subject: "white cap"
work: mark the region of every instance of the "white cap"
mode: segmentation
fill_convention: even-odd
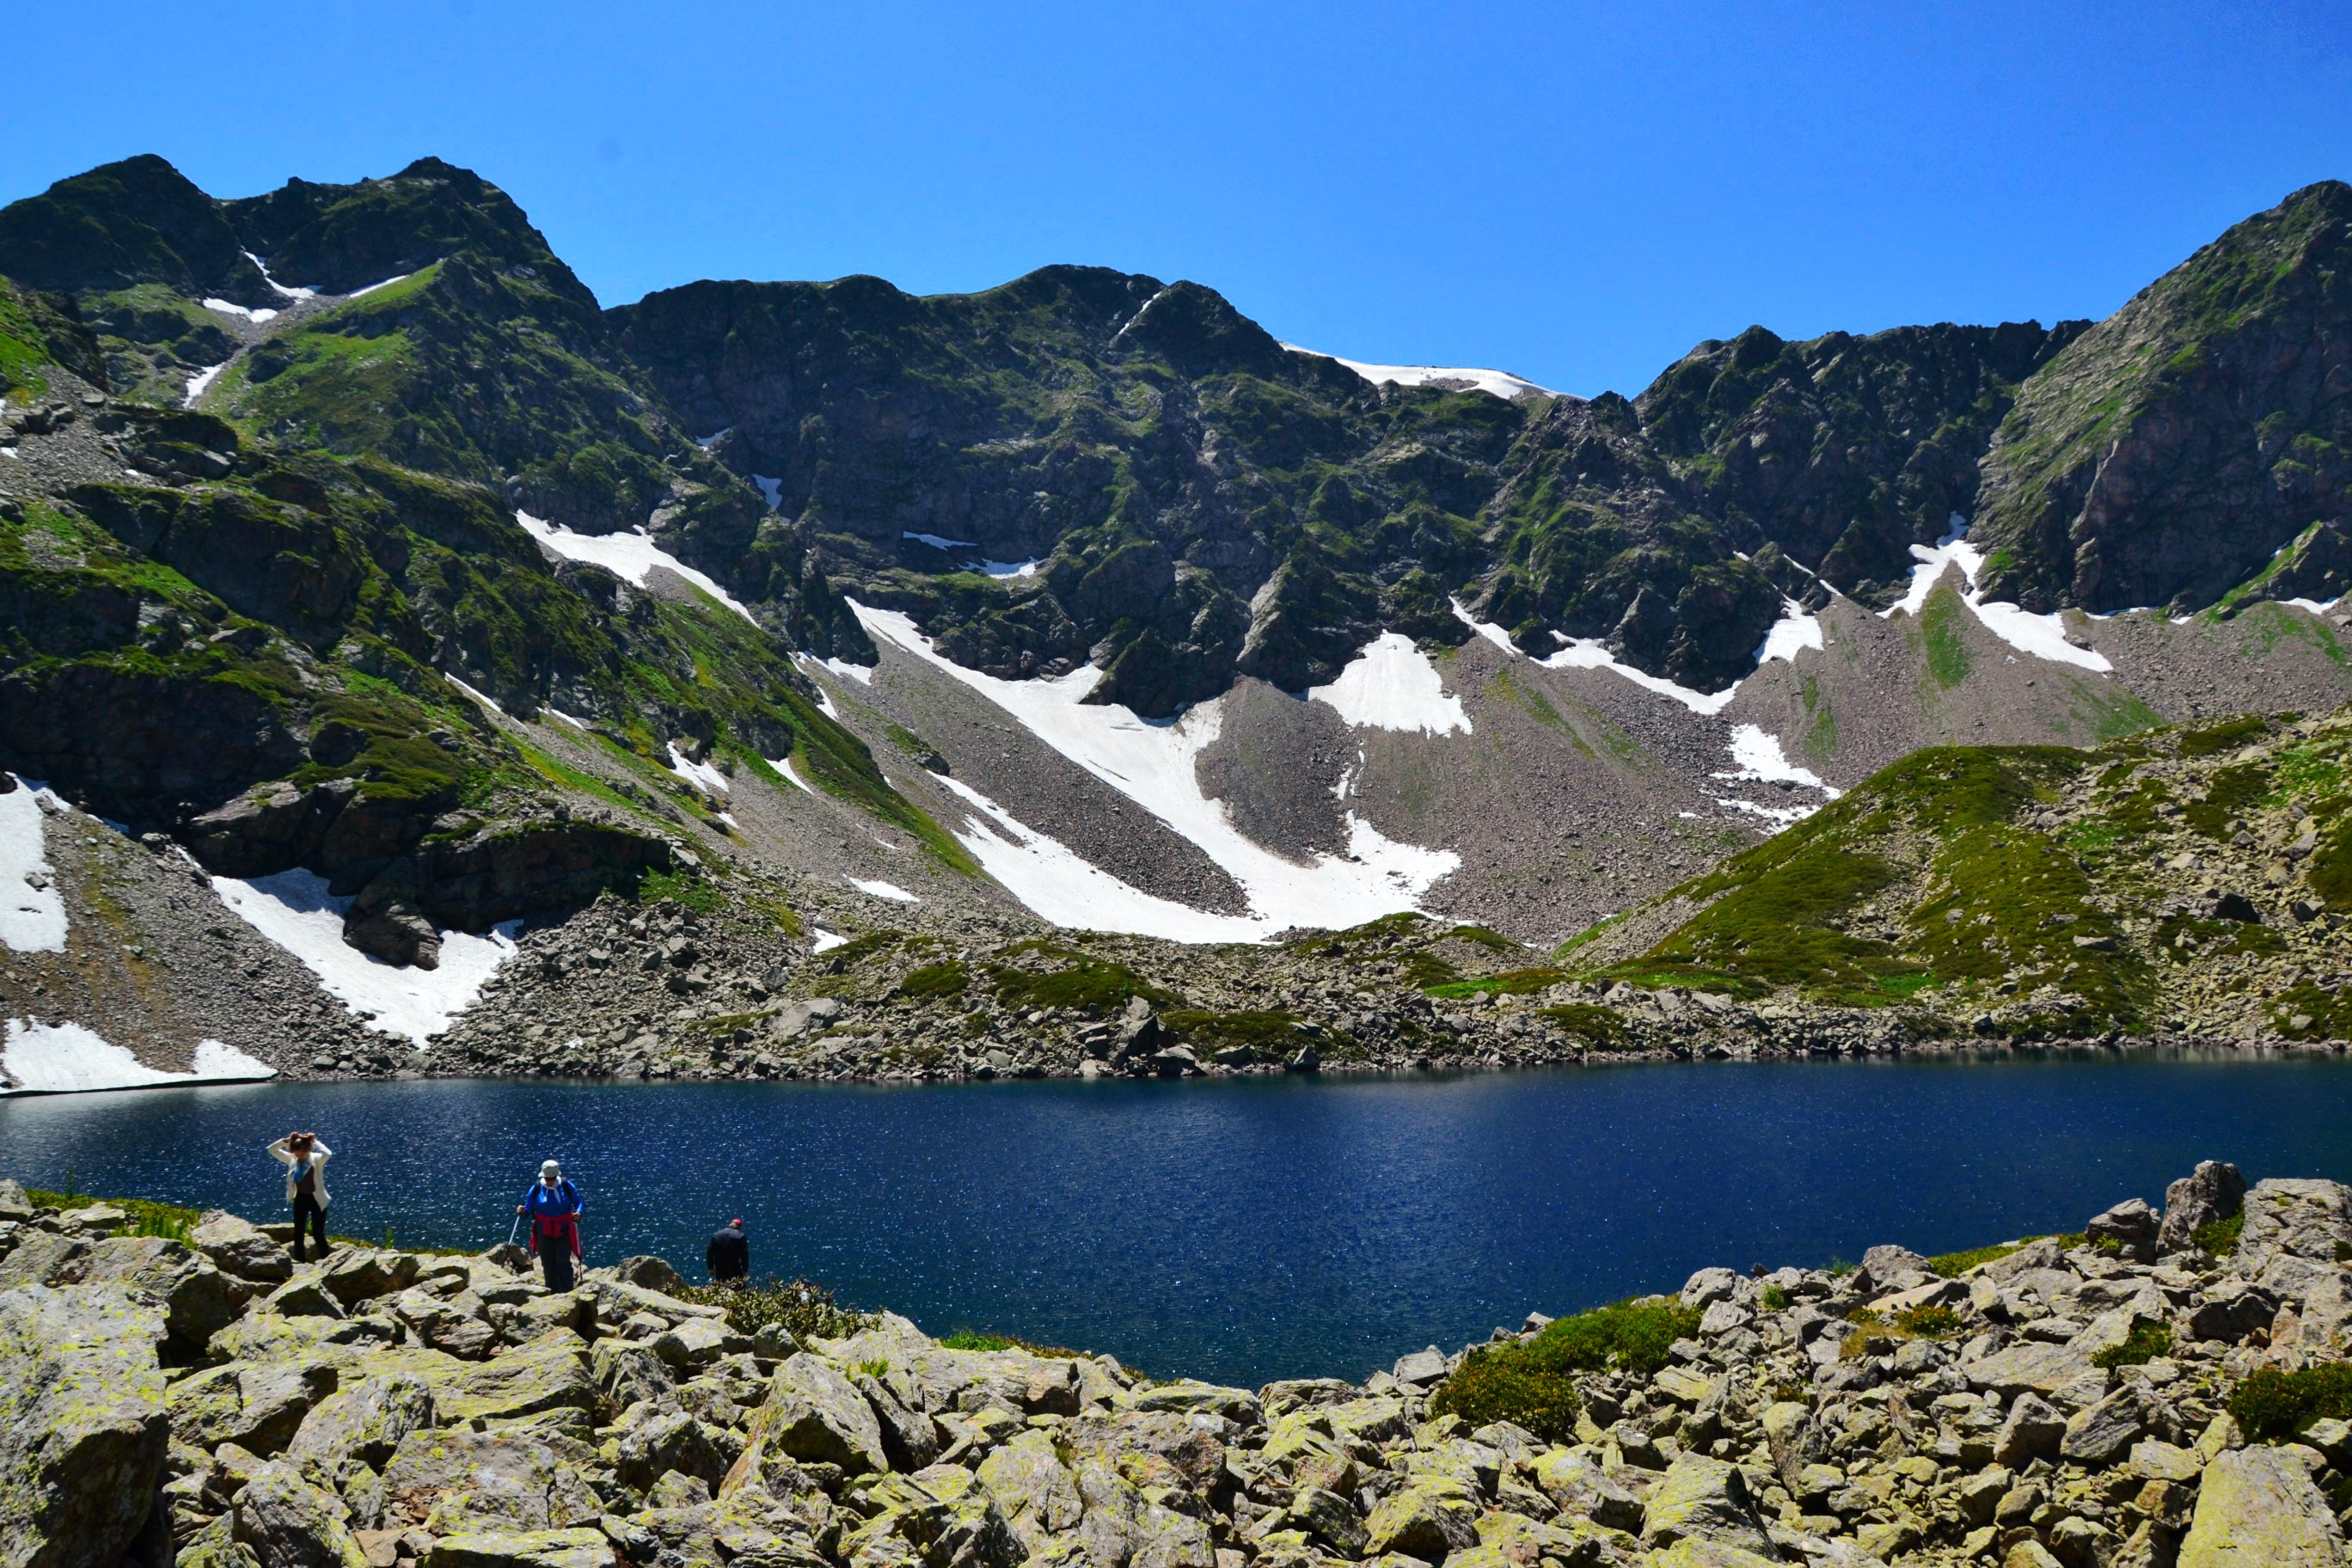
[[[561,1171],[560,1163],[553,1159],[549,1159],[542,1162],[540,1173],[543,1176],[560,1174]]]

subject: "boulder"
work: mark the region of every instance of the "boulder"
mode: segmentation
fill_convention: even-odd
[[[331,1366],[316,1361],[301,1363],[256,1364],[234,1362],[196,1373],[171,1385],[166,1401],[174,1439],[207,1452],[228,1441],[265,1458],[278,1453],[289,1443],[313,1405],[334,1392],[338,1377]]]
[[[2256,1184],[2244,1197],[2245,1220],[2238,1250],[2232,1260],[2240,1268],[2254,1272],[2276,1252],[2333,1266],[2338,1243],[2352,1243],[2352,1190],[2332,1181],[2270,1179]]]
[[[419,1259],[413,1254],[366,1248],[349,1248],[336,1254],[327,1266],[323,1277],[324,1286],[347,1310],[364,1302],[406,1289],[419,1276]]]
[[[615,1475],[625,1484],[640,1490],[648,1490],[666,1475],[674,1472],[699,1479],[709,1488],[718,1488],[724,1480],[737,1454],[726,1433],[711,1427],[687,1411],[647,1405],[637,1406],[629,1413],[648,1412],[643,1418],[626,1422],[614,1465]]]
[[[637,1255],[623,1259],[613,1267],[614,1275],[624,1282],[666,1295],[673,1295],[688,1287],[688,1282],[665,1258],[651,1255]]]
[[[436,1535],[476,1531],[536,1531],[594,1523],[604,1510],[580,1472],[594,1461],[586,1447],[563,1438],[517,1431],[480,1432],[416,1429],[403,1436],[382,1475],[387,1518],[395,1515]]]
[[[1933,1276],[1932,1265],[1927,1258],[1910,1249],[1894,1245],[1881,1244],[1866,1249],[1857,1271],[1855,1282],[1858,1289],[1874,1294],[1907,1281],[1911,1276]]]
[[[927,1468],[938,1458],[940,1447],[937,1427],[929,1415],[908,1407],[883,1379],[862,1369],[852,1374],[852,1381],[875,1412],[889,1462],[895,1469],[910,1472]]]
[[[2132,1197],[2117,1204],[2086,1222],[2086,1237],[2095,1247],[2102,1243],[2114,1243],[2125,1256],[2144,1262],[2154,1259],[2159,1230],[2158,1217],[2143,1198]]]
[[[591,1352],[591,1371],[595,1384],[614,1405],[624,1406],[668,1394],[677,1381],[669,1366],[650,1345],[606,1336],[596,1341]]]
[[[1482,1510],[1478,1498],[1459,1481],[1444,1476],[1426,1474],[1411,1478],[1376,1504],[1366,1522],[1365,1554],[1374,1558],[1392,1552],[1434,1563],[1443,1562],[1451,1552],[1473,1546],[1477,1539],[1476,1523]]]
[[[0,1221],[25,1221],[33,1217],[35,1210],[24,1186],[14,1178],[0,1178]]]
[[[164,1300],[169,1338],[190,1351],[203,1352],[212,1335],[236,1317],[251,1292],[246,1285],[223,1272],[189,1246],[163,1237],[107,1237],[93,1244],[81,1277],[85,1282],[116,1284],[145,1290]]]
[[[1772,1557],[1777,1554],[1748,1490],[1743,1470],[1721,1460],[1687,1453],[1675,1459],[1649,1497],[1644,1508],[1642,1533],[1645,1544],[1663,1548],[1685,1540],[1696,1540]]]
[[[2068,1419],[2059,1450],[2063,1459],[2092,1468],[2104,1468],[2126,1457],[2134,1443],[2149,1432],[2153,1413],[2140,1385],[2128,1384],[2110,1393]]]
[[[2176,1180],[2167,1189],[2158,1240],[2159,1252],[2169,1254],[2191,1250],[2195,1231],[2241,1213],[2248,1186],[2235,1164],[2209,1161],[2200,1163],[2190,1175]]]
[[[1567,1449],[1556,1447],[1537,1456],[1532,1466],[1533,1478],[1543,1491],[1566,1515],[1590,1518],[1609,1528],[1629,1531],[1639,1531],[1643,1521],[1643,1503],[1607,1476],[1599,1465]]]
[[[1975,1388],[1999,1391],[2005,1398],[2028,1391],[2046,1394],[2096,1372],[2086,1353],[2069,1346],[2037,1341],[2021,1341],[1975,1360],[1962,1360],[1958,1369]]]
[[[364,1553],[349,1525],[349,1509],[338,1497],[312,1484],[289,1462],[278,1458],[258,1468],[238,1495],[235,1510],[234,1539],[251,1548],[265,1568],[368,1568]]]
[[[2028,1392],[2017,1395],[1994,1441],[1994,1461],[2000,1466],[2019,1468],[2034,1459],[2055,1458],[2067,1433],[2067,1415],[2033,1393]]]
[[[1121,1407],[1140,1410],[1213,1414],[1241,1425],[1255,1425],[1264,1418],[1258,1396],[1249,1390],[1213,1384],[1192,1379],[1181,1379],[1121,1394],[1116,1401]]]
[[[990,1491],[967,1470],[939,1464],[912,1477],[887,1476],[866,1493],[866,1504],[877,1510],[865,1523],[842,1537],[838,1555],[854,1568],[893,1568],[899,1564],[936,1563],[944,1568],[1014,1568],[1025,1558],[1023,1545]]]
[[[586,1343],[568,1330],[557,1330],[529,1344],[505,1352],[487,1362],[472,1365],[448,1387],[436,1395],[443,1421],[509,1419],[561,1408],[594,1413],[599,1393],[591,1371]]]
[[[994,1499],[1016,1537],[1033,1556],[1044,1549],[1050,1541],[1079,1524],[1085,1506],[1074,1478],[1061,1461],[1050,1435],[1031,1429],[1018,1434],[985,1456],[977,1469],[978,1479]]]
[[[542,1531],[467,1531],[436,1539],[422,1561],[422,1568],[613,1568],[618,1560],[609,1537],[600,1529],[584,1527]]]
[[[210,1210],[202,1215],[189,1239],[192,1246],[223,1271],[250,1282],[280,1283],[291,1276],[294,1264],[285,1248],[248,1221],[222,1210]]]
[[[2268,1329],[2279,1310],[2278,1299],[2267,1290],[2242,1280],[2223,1280],[2208,1289],[2188,1317],[2189,1332],[2198,1340],[2235,1343],[2242,1341],[2256,1329]]]
[[[1447,1375],[1447,1357],[1435,1345],[1400,1357],[1391,1369],[1391,1374],[1399,1384],[1418,1387],[1438,1383]]]
[[[2284,1448],[2251,1447],[2221,1453],[2205,1469],[2189,1529],[2179,1548],[2176,1568],[2341,1568],[2345,1546],[2336,1520],[2304,1465]]]
[[[287,1447],[288,1457],[313,1473],[334,1474],[347,1459],[382,1470],[408,1434],[433,1426],[435,1408],[431,1387],[424,1379],[410,1373],[394,1372],[350,1381],[308,1411]]]
[[[750,1351],[751,1342],[728,1325],[723,1319],[691,1318],[683,1321],[653,1340],[650,1346],[659,1358],[681,1374],[696,1373],[723,1357]]]
[[[833,1464],[854,1475],[889,1468],[878,1421],[864,1396],[835,1364],[804,1351],[787,1359],[775,1372],[769,1394],[753,1420],[750,1443],[726,1483],[733,1487],[747,1465],[756,1474],[762,1451],[772,1448],[793,1458]]]
[[[0,1292],[0,1561],[15,1568],[97,1568],[120,1557],[141,1531],[162,1478],[170,1435],[157,1350],[165,1334],[162,1309],[119,1288],[56,1289],[33,1284]]]

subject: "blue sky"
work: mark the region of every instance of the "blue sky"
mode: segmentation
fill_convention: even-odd
[[[1498,365],[1564,391],[1637,390],[1693,343],[1760,322],[1790,337],[1928,321],[2099,316],[2235,220],[2315,180],[2352,174],[2352,10],[2339,4],[1761,5],[1524,4],[1120,4],[643,5],[426,0],[398,5],[129,5],[85,0],[11,17],[9,92],[0,114],[0,200],[114,157],[156,151],[216,195],[384,174],[427,152],[472,166],[512,193],[607,304],[699,277],[823,278],[869,271],[918,292],[982,289],[1051,261],[1081,261],[1209,283],[1283,338],[1363,360]]]

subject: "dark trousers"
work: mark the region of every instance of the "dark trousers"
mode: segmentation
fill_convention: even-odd
[[[573,1260],[567,1239],[560,1237],[541,1239],[541,1252],[545,1283],[550,1291],[562,1292],[571,1290],[574,1286]]]
[[[328,1251],[328,1239],[325,1226],[325,1212],[310,1194],[298,1192],[293,1203],[294,1235],[292,1240],[293,1256],[298,1262],[304,1260],[304,1238],[306,1224],[315,1234],[318,1256],[323,1259]]]

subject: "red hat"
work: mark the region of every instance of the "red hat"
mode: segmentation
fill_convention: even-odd
[[[744,1222],[740,1216],[732,1219],[729,1222],[730,1227],[740,1228]]]

